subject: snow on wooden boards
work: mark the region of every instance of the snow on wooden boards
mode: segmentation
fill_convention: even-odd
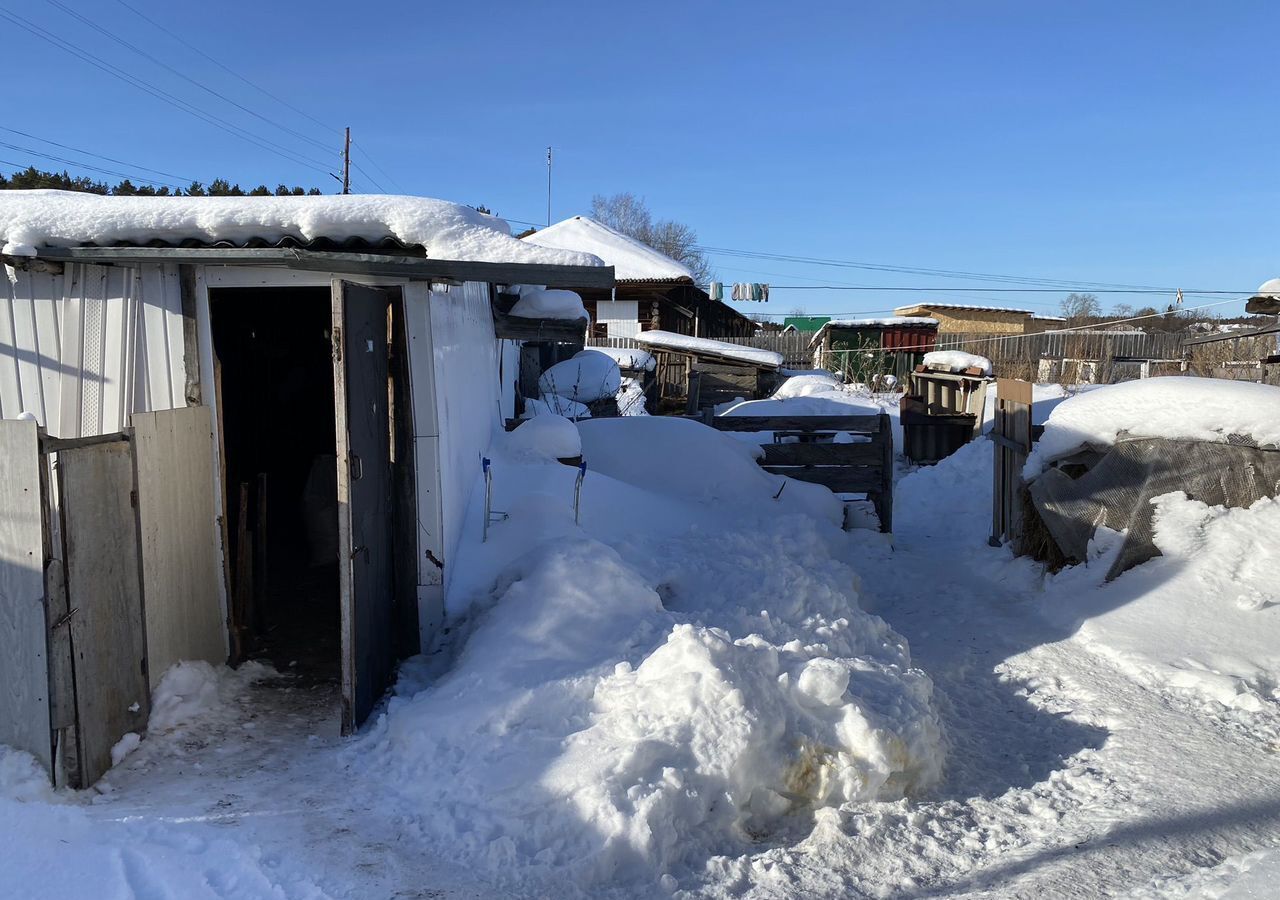
[[[48,694],[47,629],[44,599],[42,504],[37,424],[33,421],[0,420],[0,545],[0,743],[30,753],[49,769],[52,759]]]
[[[146,629],[152,687],[167,668],[180,660],[204,660],[220,665],[227,659],[226,632],[220,588],[221,570],[216,550],[219,542],[214,506],[212,422],[209,407],[189,407],[137,414],[133,417],[138,479],[138,506],[146,613]]]

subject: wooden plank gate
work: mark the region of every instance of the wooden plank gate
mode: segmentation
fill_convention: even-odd
[[[201,659],[218,664],[226,662],[226,630],[221,598],[213,501],[211,416],[207,407],[192,407],[136,415],[137,430],[69,439],[45,437],[34,422],[0,420],[0,742],[29,752],[47,767],[56,784],[87,788],[112,765],[112,748],[126,733],[146,730],[151,689],[169,665],[181,659]]]
[[[1002,378],[997,380],[997,388],[993,430],[990,436],[995,445],[993,456],[993,508],[992,531],[988,542],[993,546],[1001,546],[1005,541],[1016,542],[1021,536],[1021,473],[1032,446],[1032,385],[1024,381]]]
[[[763,444],[764,456],[759,463],[766,471],[825,486],[836,493],[865,493],[876,509],[882,533],[892,533],[894,453],[891,420],[885,412],[874,416],[791,416],[759,417],[737,416],[706,416],[700,420],[720,431],[739,432],[773,432],[774,443]],[[830,438],[839,432],[863,437],[867,440],[835,444]],[[793,437],[795,442],[781,442]]]

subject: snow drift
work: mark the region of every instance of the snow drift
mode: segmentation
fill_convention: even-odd
[[[777,492],[782,479],[758,469],[755,449],[693,421],[641,417],[580,422],[583,455],[589,466],[579,527],[570,509],[572,467],[509,456],[509,435],[493,450],[511,519],[491,528],[489,542],[464,546],[456,584],[474,586],[477,597],[452,627],[466,636],[447,672],[421,691],[406,680],[371,745],[368,762],[408,797],[422,831],[466,861],[512,883],[567,875],[588,894],[604,884],[654,893],[720,854],[747,854],[756,840],[800,837],[813,826],[815,811],[848,803],[900,798],[931,785],[941,774],[941,739],[928,677],[913,668],[903,639],[857,606],[856,575],[838,556],[850,547],[836,525],[840,506],[824,489]]]

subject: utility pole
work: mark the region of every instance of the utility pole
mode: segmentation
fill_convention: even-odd
[[[342,194],[346,195],[350,193],[350,146],[351,142],[349,125],[345,130],[345,138],[343,156],[343,165]]]
[[[553,160],[552,147],[548,145],[547,150],[547,226],[551,226],[551,206],[552,184],[552,162]]]

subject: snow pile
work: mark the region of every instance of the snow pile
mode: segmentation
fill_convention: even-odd
[[[551,395],[582,403],[588,403],[617,394],[621,386],[621,375],[617,364],[611,356],[586,348],[572,357],[548,368],[539,378],[539,389],[544,398]]]
[[[778,399],[776,394],[768,399],[741,402],[727,409],[722,415],[732,416],[874,416],[882,412],[882,407],[871,399],[842,389],[829,388],[825,390],[814,389],[786,398]]]
[[[700,355],[705,355],[743,362],[770,369],[781,368],[785,358],[777,352],[744,346],[727,342],[657,330],[640,332],[635,338],[639,343],[656,348]]]
[[[445,675],[412,696],[405,684],[361,759],[410,800],[415,824],[429,841],[500,882],[536,891],[543,878],[593,894],[606,887],[636,895],[668,892],[724,855],[748,856],[760,840],[791,840],[808,833],[821,809],[907,796],[933,784],[941,774],[941,740],[928,677],[912,668],[906,644],[881,621],[858,608],[854,572],[835,555],[850,548],[838,528],[839,504],[824,488],[810,493],[758,469],[754,449],[690,420],[645,418],[594,420],[578,425],[590,470],[583,488],[582,526],[575,525],[570,501],[573,469],[503,458],[498,504],[511,518],[491,528],[488,542],[464,545],[454,583],[474,586],[477,601],[454,628],[467,637]]]
[[[1170,376],[1124,382],[1077,395],[1055,407],[1045,423],[1045,433],[1029,456],[1022,475],[1029,480],[1040,474],[1051,462],[1068,455],[1087,444],[1102,447],[1112,446],[1120,436],[1193,440],[1224,443],[1233,435],[1249,436],[1261,446],[1280,445],[1280,388],[1252,383],[1182,376]]]
[[[837,376],[829,372],[816,372],[800,375],[795,375],[787,378],[775,389],[770,398],[782,400],[824,393],[839,389],[843,381]]]
[[[528,243],[544,247],[591,254],[603,260],[605,265],[613,265],[617,281],[646,280],[693,280],[693,273],[687,267],[644,244],[588,217],[576,216],[557,223],[523,238]]]
[[[216,667],[205,661],[180,661],[165,671],[153,693],[147,730],[148,736],[162,733],[190,724],[221,710],[231,696],[243,690],[246,685],[274,675],[276,671],[262,662],[248,661],[233,670],[223,666]]]
[[[647,351],[639,348],[621,348],[591,347],[592,350],[611,356],[621,369],[640,371],[653,371],[656,366],[656,361],[653,355]]]
[[[523,422],[506,436],[506,445],[509,452],[517,456],[556,460],[581,456],[582,445],[578,430],[572,422],[560,416],[542,415]]]
[[[510,315],[518,317],[569,320],[589,320],[589,316],[578,294],[568,290],[533,289],[521,291],[519,299],[511,309]]]
[[[591,414],[590,409],[584,404],[554,395],[542,395],[539,399],[525,398],[524,417],[529,418],[552,415],[561,416],[572,419],[589,418]]]
[[[1107,655],[1144,683],[1189,692],[1226,707],[1253,714],[1280,701],[1280,581],[1280,548],[1273,537],[1280,532],[1280,500],[1265,498],[1248,508],[1210,507],[1179,492],[1155,498],[1154,541],[1162,555],[1129,571],[1105,587],[1097,586],[1107,568],[1105,557],[1117,550],[1122,536],[1100,531],[1093,548],[1101,564],[1063,570],[1051,586],[1045,602],[1049,615],[1080,626],[1080,637],[1096,650]]]
[[[38,761],[31,754],[0,744],[0,800],[7,800],[23,802],[38,801],[52,802],[55,796],[48,775]]]
[[[200,241],[242,243],[254,238],[274,242],[288,237],[306,241],[322,238],[340,241],[358,238],[376,242],[392,237],[408,245],[422,247],[430,258],[488,262],[591,266],[602,265],[598,257],[568,249],[549,249],[512,238],[506,222],[463,205],[430,198],[381,195],[256,197],[123,197],[48,190],[5,191],[0,201],[0,253],[33,257],[41,246],[61,247],[94,244]]]
[[[976,368],[980,370],[983,375],[991,376],[993,369],[991,360],[982,356],[955,350],[944,350],[926,353],[923,358],[923,365],[928,369],[953,373],[963,372],[967,369]]]

